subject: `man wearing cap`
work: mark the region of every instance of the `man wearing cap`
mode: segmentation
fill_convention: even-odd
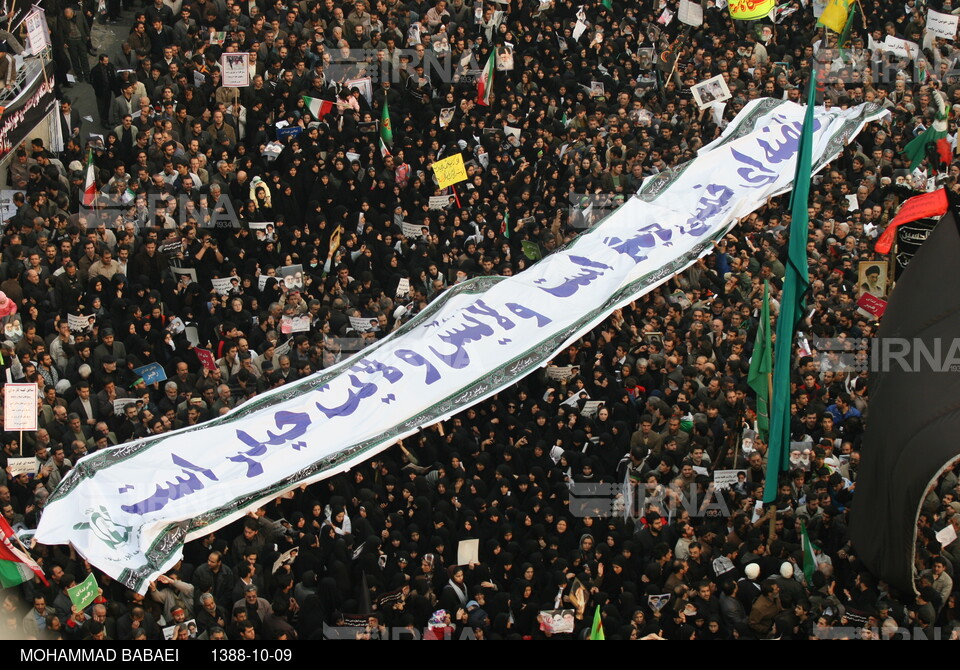
[[[245,608],[248,621],[252,622],[258,633],[262,631],[262,623],[267,616],[272,613],[272,608],[267,600],[258,596],[258,590],[257,586],[253,584],[249,584],[245,588],[244,598],[236,601],[233,608]]]
[[[115,360],[126,359],[127,354],[123,343],[116,340],[114,330],[108,326],[101,331],[101,344],[96,347],[93,353],[94,363],[97,368],[106,356],[112,356]]]

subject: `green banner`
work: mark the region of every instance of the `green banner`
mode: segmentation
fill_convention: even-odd
[[[94,574],[92,572],[84,581],[66,590],[74,607],[79,611],[86,609],[91,604],[92,604],[99,594],[99,587]]]

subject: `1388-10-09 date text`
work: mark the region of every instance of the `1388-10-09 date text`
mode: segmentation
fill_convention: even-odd
[[[280,647],[250,648],[239,648],[222,647],[209,650],[213,662],[288,662],[293,660],[294,655],[292,649]]]

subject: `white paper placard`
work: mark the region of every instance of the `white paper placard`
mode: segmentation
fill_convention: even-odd
[[[479,539],[469,539],[458,542],[457,555],[457,565],[460,566],[468,565],[472,563],[479,563]]]
[[[688,25],[697,27],[702,25],[704,20],[703,9],[699,2],[694,2],[691,0],[680,0],[678,15],[679,20],[683,23]]]
[[[887,35],[884,41],[883,46],[884,50],[902,58],[916,58],[920,53],[919,46],[915,43],[889,35]]]
[[[949,14],[940,13],[932,10],[928,10],[926,24],[926,30],[936,37],[953,40],[956,35],[960,16]]]
[[[38,399],[38,386],[34,383],[8,383],[3,386],[4,410],[4,429],[10,431],[17,431],[21,430],[32,431],[37,430]]]
[[[12,476],[16,477],[17,475],[25,473],[35,475],[38,469],[38,460],[34,457],[18,457],[16,458],[8,458],[8,467]]]
[[[249,69],[249,53],[222,53],[220,62],[222,86],[227,87],[237,87],[236,88],[249,86],[250,82]]]

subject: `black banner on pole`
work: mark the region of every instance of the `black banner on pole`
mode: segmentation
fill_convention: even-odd
[[[37,64],[36,70],[27,79],[28,83],[17,97],[7,106],[0,108],[0,160],[30,135],[55,106],[54,83],[45,78],[41,67]]]
[[[899,225],[896,234],[895,280],[899,280],[901,275],[912,258],[937,224],[939,219],[926,218]]]

